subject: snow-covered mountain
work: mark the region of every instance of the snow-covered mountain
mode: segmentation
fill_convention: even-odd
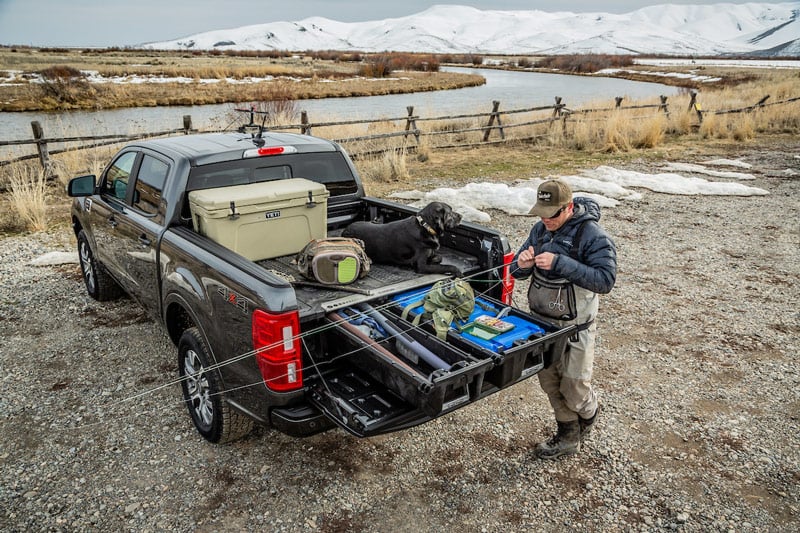
[[[626,14],[481,10],[465,6],[437,5],[417,14],[399,18],[353,23],[341,22],[314,16],[297,22],[275,22],[201,33],[174,40],[141,45],[151,49],[321,50],[362,51],[366,52],[403,51],[439,53],[556,54],[593,53],[612,54],[656,54],[689,55],[753,54],[773,56],[795,56],[800,54],[800,2],[763,3],[696,5],[680,5],[666,4],[646,7]]]

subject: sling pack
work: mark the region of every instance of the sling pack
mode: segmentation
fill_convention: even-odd
[[[455,319],[464,320],[469,318],[475,307],[475,298],[473,289],[468,282],[460,278],[437,281],[426,294],[423,300],[423,311],[415,316],[412,323],[417,326],[423,317],[427,320],[431,320],[437,336],[442,340],[446,340],[447,331]],[[410,304],[403,309],[402,318],[406,319],[411,309],[419,305],[418,301]]]
[[[323,239],[315,239],[309,242],[297,255],[295,260],[297,270],[305,277],[326,285],[344,285],[352,283],[358,279],[367,275],[370,269],[371,262],[364,250],[364,243],[359,239],[339,237],[330,237]]]
[[[540,274],[536,268],[534,270],[528,293],[528,297],[530,308],[539,315],[564,321],[574,320],[577,316],[577,311],[574,286],[572,282],[562,278],[556,279],[549,279]],[[576,232],[568,255],[575,260],[579,260],[579,244],[585,227],[589,221],[588,220],[581,223]]]

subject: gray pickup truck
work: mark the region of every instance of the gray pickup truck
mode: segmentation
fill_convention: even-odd
[[[513,339],[487,331],[450,330],[443,341],[424,321],[417,325],[402,317],[404,308],[447,274],[424,274],[392,265],[373,264],[368,275],[346,285],[319,285],[300,277],[293,262],[299,247],[310,238],[336,236],[353,221],[390,222],[416,214],[410,207],[367,196],[350,157],[336,143],[306,135],[263,132],[202,134],[131,143],[120,150],[99,177],[92,175],[73,178],[66,191],[74,199],[70,212],[88,295],[102,301],[127,293],[163,326],[177,348],[179,373],[185,402],[198,433],[213,443],[227,442],[247,434],[256,422],[300,438],[338,426],[361,437],[408,428],[446,414],[533,375],[561,355],[572,329],[539,322],[511,306],[513,250],[498,231],[466,222],[440,236],[442,263],[456,265],[476,292],[476,312],[500,318],[517,332]],[[364,318],[365,310],[395,333],[379,338],[354,319]],[[271,198],[269,190],[297,189],[300,203]],[[415,356],[417,348],[437,361]],[[261,196],[254,204],[247,198]]]

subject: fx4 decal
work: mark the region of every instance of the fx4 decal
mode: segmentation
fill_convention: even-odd
[[[223,286],[219,286],[216,291],[224,298],[226,302],[237,307],[245,314],[247,314],[248,306],[248,299]]]

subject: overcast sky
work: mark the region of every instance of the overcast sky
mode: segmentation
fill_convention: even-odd
[[[713,4],[718,2],[697,0],[668,0],[660,1],[634,0],[493,0],[452,2],[442,1],[408,0],[393,2],[374,0],[287,0],[279,2],[272,0],[0,0],[0,44],[9,45],[93,47],[131,46],[147,42],[169,40],[201,32],[278,21],[295,21],[316,15],[344,22],[352,22],[400,17],[420,12],[435,4],[469,5],[480,9],[626,13],[649,5],[666,4]],[[746,3],[734,0],[728,3]]]

